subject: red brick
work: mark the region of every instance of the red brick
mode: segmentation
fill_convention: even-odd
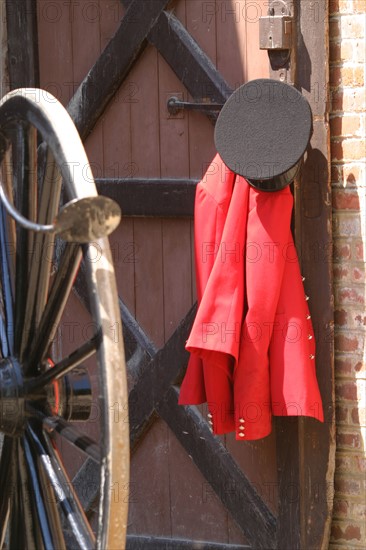
[[[356,382],[338,382],[336,385],[336,395],[338,400],[342,399],[357,402],[358,398],[358,390]]]
[[[333,512],[333,516],[338,517],[347,517],[349,513],[350,509],[350,505],[348,501],[346,500],[335,499],[334,502]]]
[[[360,242],[355,243],[355,248],[356,258],[354,259],[362,261],[364,260],[364,254],[363,250],[364,246],[362,241]]]
[[[334,264],[333,269],[334,282],[339,285],[341,283],[345,284],[358,283],[362,283],[365,278],[365,266],[355,266],[353,267],[346,264],[340,264],[336,263],[338,264]]]
[[[360,213],[356,211],[338,211],[337,215],[333,216],[333,237],[357,237],[362,234],[362,229]]]
[[[333,259],[335,264],[339,263],[342,264],[347,263],[348,267],[352,261],[355,266],[360,262],[360,267],[363,267],[363,250],[364,246],[361,238],[352,237],[348,238],[344,237],[334,237],[333,255]]]
[[[363,111],[365,107],[365,92],[363,88],[361,89],[338,90],[336,89],[331,91],[332,112],[334,113],[338,111],[351,112],[359,111]]]
[[[331,67],[330,70],[330,86],[335,87],[336,87],[340,86],[342,81],[341,78],[341,67],[339,66],[335,66],[337,67]]]
[[[345,407],[341,405],[337,405],[336,408],[336,420],[337,424],[341,424],[348,423],[348,408]]]
[[[354,54],[353,52],[354,58],[354,62],[363,63],[365,62],[365,55],[366,57],[365,50],[366,45],[365,43],[365,39],[357,42],[356,45],[352,45],[354,46]],[[341,57],[343,53],[343,48],[341,51]],[[365,7],[366,9],[366,4]]]
[[[337,448],[341,449],[358,450],[362,450],[363,446],[363,442],[362,437],[360,433],[346,432],[340,432],[340,428],[338,426],[336,437],[337,444]]]
[[[348,267],[336,264],[333,269],[333,274],[335,282],[339,282],[343,280],[348,280],[349,276],[349,271]]]
[[[357,14],[355,15],[345,15],[340,18],[340,31],[342,39],[353,38],[364,38],[365,34],[365,18],[363,14],[359,15]]]
[[[332,183],[339,183],[342,181],[341,177],[342,171],[342,167],[338,165],[334,164],[332,164],[331,167],[331,179]]]
[[[359,471],[363,473],[366,473],[366,455],[362,456],[358,456],[355,458],[357,465],[357,471]]]
[[[366,0],[353,0],[352,3],[352,7],[354,12],[364,14],[366,10]]]
[[[352,540],[361,541],[361,530],[359,525],[355,524],[346,523],[343,525],[338,522],[334,522],[332,526],[331,533],[331,539],[340,541],[338,540],[350,541]]]
[[[360,123],[361,121],[359,116],[337,116],[330,119],[330,125],[331,133],[333,137],[340,136],[352,136],[356,135],[360,130]]]
[[[363,365],[362,356],[358,358],[353,355],[351,356],[346,356],[341,357],[337,356],[335,361],[335,365],[337,376],[353,376],[357,373],[361,372]]]
[[[342,139],[338,138],[333,140],[331,144],[331,148],[332,160],[350,160],[352,161],[361,159],[366,156],[366,141],[363,139]]]
[[[336,493],[339,493],[351,496],[362,496],[363,492],[363,484],[361,480],[357,479],[348,478],[344,476],[340,477],[341,476],[336,475],[335,480],[335,489]]]
[[[364,13],[366,9],[366,0],[329,0],[329,14],[332,15],[342,13]]]
[[[339,310],[336,310],[334,311],[335,323],[337,326],[342,326],[347,325],[348,321],[348,319],[347,312],[343,309]]]
[[[331,19],[329,23],[329,34],[330,38],[335,39],[333,38],[338,38],[342,35],[340,34],[341,30],[340,19],[338,18],[336,19]]]
[[[363,270],[357,267],[354,267],[353,270],[353,277],[355,281],[363,281],[365,277],[365,272],[364,268]]]
[[[331,62],[337,62],[341,61],[341,46],[340,42],[331,42],[329,46],[329,57]]]
[[[345,14],[360,13],[364,13],[366,8],[366,0],[329,0],[329,15]]]
[[[366,504],[364,503],[351,503],[351,508],[350,517],[354,520],[365,521],[366,519]]]
[[[334,87],[343,86],[351,86],[360,87],[364,85],[364,81],[365,71],[363,65],[352,67],[347,66],[331,67],[330,70],[330,86]]]
[[[349,243],[335,242],[333,251],[334,259],[337,261],[345,261],[350,260],[352,255],[351,246]]]
[[[351,419],[353,424],[364,427],[366,425],[365,420],[366,412],[364,407],[353,407],[351,411]]]
[[[359,314],[355,316],[355,320],[359,327],[365,327],[366,325],[366,315],[362,314]]]
[[[359,338],[355,335],[351,335],[347,336],[343,334],[335,334],[335,348],[337,351],[348,352],[356,351],[360,349],[360,345]]]
[[[355,190],[342,189],[344,190],[337,190],[333,191],[333,208],[337,210],[349,210],[360,211],[360,201],[358,192]]]
[[[342,304],[346,304],[365,305],[365,296],[364,292],[365,292],[363,285],[358,286],[360,287],[355,287],[349,288],[345,287],[337,288],[336,291],[336,302],[338,305]]]
[[[344,185],[346,185],[347,189],[351,189],[357,185],[357,182],[360,182],[362,186],[364,183],[364,174],[363,167],[357,164],[347,163],[349,164],[343,165],[332,164],[332,181],[342,184],[342,189],[344,190]]]
[[[336,458],[336,469],[338,476],[341,474],[362,475],[366,473],[366,456],[362,455],[352,454],[340,454],[338,451]]]

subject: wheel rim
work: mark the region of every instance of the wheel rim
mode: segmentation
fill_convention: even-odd
[[[127,518],[127,499],[124,493],[128,488],[129,463],[126,377],[121,324],[113,266],[107,237],[88,244],[62,243],[50,233],[35,233],[18,226],[7,214],[0,203],[0,252],[1,256],[0,307],[0,429],[4,434],[0,465],[0,483],[5,489],[0,508],[0,549],[6,537],[10,538],[11,547],[40,548],[66,547],[65,526],[72,532],[72,536],[80,548],[101,548],[120,549],[124,547]],[[0,103],[0,152],[2,184],[14,206],[31,222],[47,225],[52,224],[63,202],[97,196],[97,192],[85,152],[74,125],[64,108],[52,96],[43,97],[40,90],[21,89],[7,94]],[[52,357],[52,345],[68,301],[80,279],[80,272],[87,284],[87,304],[95,329],[94,334],[66,357]],[[99,496],[98,513],[91,527],[75,491],[70,490],[70,480],[57,447],[57,437],[66,439],[99,468]],[[86,373],[80,374],[80,365],[93,355],[96,359],[97,398],[95,402],[99,412],[99,445],[84,435],[70,420],[80,420],[88,414],[91,398]],[[123,416],[117,423],[114,416],[116,403]],[[44,252],[52,250],[52,263],[45,261]],[[96,247],[98,251],[98,261],[88,261]],[[118,490],[118,497],[112,493],[112,487]],[[37,251],[42,254],[35,260]]]

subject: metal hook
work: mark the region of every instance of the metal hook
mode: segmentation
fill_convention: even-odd
[[[104,196],[95,196],[72,200],[62,207],[55,219],[54,224],[50,225],[45,225],[30,221],[21,214],[10,202],[4,190],[0,176],[0,198],[10,216],[14,218],[21,226],[30,231],[48,233],[53,233],[59,235],[63,240],[71,242],[86,243],[107,236],[114,231],[119,224],[121,219],[121,211],[119,206],[116,202],[109,198]]]

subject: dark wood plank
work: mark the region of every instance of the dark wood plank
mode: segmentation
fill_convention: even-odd
[[[65,4],[61,7],[60,2],[51,4],[46,3],[42,0],[37,0],[38,20],[38,49],[40,69],[40,87],[46,92],[45,97],[47,98],[49,93],[56,97],[65,107],[75,91],[73,46],[72,43],[72,26],[70,23],[70,11]],[[47,10],[48,6],[50,9],[49,16]]]
[[[6,0],[7,35],[8,57],[8,69],[10,89],[14,89],[22,87],[39,87],[39,72],[38,51],[37,28],[37,8],[35,0]]]
[[[208,481],[240,528],[251,545],[255,548],[267,550],[277,548],[276,541],[276,519],[230,454],[221,442],[219,438],[213,437],[207,423],[196,408],[189,406],[185,407],[178,405],[178,389],[171,387],[165,394],[164,399],[157,404],[157,412],[173,431],[183,447]]]
[[[79,86],[85,76],[100,56],[102,50],[101,45],[101,13],[97,2],[92,3],[88,0],[78,0],[78,4],[74,7],[70,21],[72,32],[73,68],[73,74],[74,90]],[[104,174],[103,165],[103,133],[102,118],[100,118],[93,131],[86,140],[84,145],[93,173],[94,177],[100,177]]]
[[[159,400],[163,399],[166,392],[172,384],[176,382],[179,375],[181,375],[188,361],[188,353],[184,348],[196,311],[196,307],[194,306],[176,330],[167,343],[141,371],[141,373],[135,385],[130,392],[129,397],[130,425],[130,432],[131,448],[134,448],[139,438],[147,426],[150,422]]]
[[[171,513],[172,517],[172,528],[171,537],[181,539],[185,538],[214,541],[218,543],[228,543],[228,512],[218,496],[182,446],[173,431],[168,430],[169,437]],[[239,543],[247,544],[242,534]]]
[[[209,4],[203,0],[186,0],[186,19],[184,23],[189,34],[210,59],[215,66],[217,71],[222,74],[217,61],[221,54],[217,39],[217,19],[221,19],[221,14],[218,10],[214,16],[206,17],[207,12],[214,11],[219,8],[216,2],[213,4]],[[189,174],[190,178],[194,178],[201,179],[215,155],[216,151],[214,140],[214,127],[212,123],[212,119],[208,118],[204,113],[196,112],[191,112],[188,114],[189,128]],[[195,99],[191,92],[189,99],[194,101]]]
[[[268,9],[268,0],[256,0],[254,4],[251,0],[246,0],[246,13],[247,17],[245,18],[246,34],[246,47],[245,70],[244,78],[246,82],[250,81],[257,78],[269,78],[269,67],[267,51],[259,49],[259,21],[261,16],[267,15]]]
[[[277,474],[278,484],[276,488],[276,493],[278,497],[278,518],[277,527],[278,547],[282,550],[299,550],[304,547],[301,544],[301,535],[302,492],[302,486],[300,474],[300,451],[299,418],[285,418],[277,417],[275,420],[277,444]]]
[[[181,179],[98,179],[97,184],[98,192],[114,199],[121,207],[123,216],[145,216],[168,217],[193,217],[195,192],[198,180]]]
[[[156,550],[192,550],[196,549],[203,550],[230,550],[249,549],[252,547],[246,546],[242,546],[204,541],[196,541],[177,538],[171,539],[160,537],[140,536],[128,535],[126,549],[129,550],[143,550],[147,549]]]
[[[153,536],[169,537],[171,533],[171,509],[169,479],[170,475],[169,466],[168,427],[162,420],[157,419],[146,434],[143,442],[135,451],[131,457],[130,488],[128,526],[128,534],[139,536],[143,532]]]
[[[108,104],[129,72],[134,63],[144,48],[146,38],[162,11],[167,5],[169,0],[146,0],[142,2],[138,0],[133,0],[127,10],[117,31],[85,78],[80,85],[67,107],[82,138],[85,139],[91,131]]]

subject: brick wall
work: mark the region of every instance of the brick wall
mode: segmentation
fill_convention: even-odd
[[[331,140],[334,236],[335,354],[337,421],[337,449],[335,487],[335,501],[330,550],[366,548],[366,361],[365,260],[366,242],[365,99],[365,25],[366,0],[330,0],[330,40]]]

